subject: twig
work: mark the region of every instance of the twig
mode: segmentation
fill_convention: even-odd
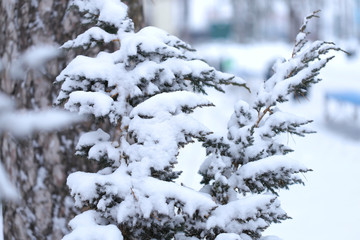
[[[136,201],[138,201],[138,200],[134,192],[132,187],[131,186],[131,191]]]
[[[269,105],[263,112],[262,114],[258,119],[255,126],[258,127],[258,126],[260,122],[266,114],[267,112],[271,112],[270,109],[271,105]]]
[[[151,213],[151,216],[161,222],[161,220],[157,217],[153,214],[155,213]]]
[[[307,101],[311,101],[305,96],[307,95],[305,95],[301,92],[300,93]]]

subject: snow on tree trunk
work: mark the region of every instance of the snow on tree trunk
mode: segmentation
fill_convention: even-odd
[[[291,149],[278,140],[279,134],[288,133],[302,136],[313,132],[305,126],[309,121],[281,111],[278,105],[288,100],[291,94],[303,95],[308,86],[319,81],[317,77],[320,71],[332,57],[324,55],[331,50],[340,50],[331,43],[318,41],[308,44],[306,28],[308,20],[316,14],[309,16],[300,30],[291,59],[278,62],[274,67],[274,75],[252,91],[254,102],[239,101],[229,122],[227,136],[217,136],[191,116],[194,109],[213,105],[201,95],[209,86],[223,92],[222,85],[246,86],[244,80],[229,74],[222,73],[207,65],[188,44],[155,27],[146,27],[137,32],[127,14],[127,6],[118,0],[75,0],[71,2],[82,14],[91,27],[74,39],[63,44],[62,48],[69,49],[81,47],[86,50],[100,44],[120,42],[120,48],[112,52],[101,51],[94,57],[79,55],[66,66],[55,81],[62,86],[56,102],[71,111],[86,115],[96,123],[108,120],[118,131],[114,134],[97,126],[81,136],[76,147],[76,153],[98,163],[103,168],[97,172],[78,171],[69,175],[67,182],[76,205],[84,211],[69,222],[72,232],[65,236],[63,240],[96,239],[214,239],[219,240],[230,239],[245,240],[262,238],[262,233],[270,224],[281,222],[289,217],[281,208],[277,195],[278,190],[304,182],[297,173],[310,171],[305,166],[285,156]],[[180,148],[194,140],[202,141],[208,155],[199,172],[203,175],[203,189],[196,191],[173,182],[181,173],[174,170]]]

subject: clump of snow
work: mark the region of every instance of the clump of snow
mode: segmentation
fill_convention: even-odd
[[[277,155],[269,157],[253,162],[249,163],[243,166],[238,170],[237,175],[238,175],[245,179],[247,178],[251,178],[266,172],[277,172],[281,170],[282,169],[291,169],[296,172],[298,172],[301,170],[305,170],[307,169],[305,165],[298,161],[292,159],[286,156],[280,155]]]
[[[108,43],[112,41],[117,40],[117,35],[115,34],[110,34],[102,29],[98,27],[92,27],[83,33],[77,36],[77,38],[73,40],[69,40],[60,47],[67,49],[65,48],[73,48],[85,46],[90,45],[94,42],[101,42]]]
[[[97,15],[98,20],[102,22],[107,23],[114,25],[119,28],[123,28],[123,22],[127,17],[127,5],[120,1],[114,0],[101,1],[93,0],[73,0],[70,2],[70,6],[77,6],[80,12],[82,12],[93,15]]]
[[[91,92],[75,91],[70,94],[68,102],[63,106],[71,112],[79,112],[79,114],[93,114],[97,117],[100,117],[108,115],[110,113],[113,101],[111,97],[103,93],[99,92]]]
[[[155,96],[140,104],[135,108],[131,111],[130,117],[134,117],[136,115],[142,116],[155,117],[163,112],[167,112],[173,115],[176,115],[182,112],[190,112],[195,108],[201,106],[212,106],[212,103],[205,98],[191,92],[183,91],[177,91],[179,92],[166,93],[158,94]],[[156,106],[156,108],[153,107]]]
[[[80,138],[76,147],[76,149],[80,149],[82,147],[92,146],[96,144],[104,141],[108,141],[110,139],[110,135],[105,132],[101,129],[100,128],[96,131],[88,132],[83,134]]]
[[[123,240],[123,237],[120,231],[116,225],[109,224],[107,225],[101,225],[101,221],[105,221],[101,217],[99,213],[94,210],[89,210],[78,215],[70,221],[69,225],[73,230],[71,233],[63,237],[63,240],[93,239],[114,240]]]

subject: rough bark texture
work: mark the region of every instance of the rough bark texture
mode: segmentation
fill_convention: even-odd
[[[129,9],[129,17],[133,20],[135,27],[135,31],[137,31],[144,27],[144,23],[143,4],[143,0],[123,0],[124,3],[128,5]]]
[[[73,201],[69,194],[66,184],[66,179],[69,173],[77,170],[94,172],[96,167],[87,161],[74,156],[74,145],[82,128],[89,128],[92,123],[87,123],[82,126],[77,126],[67,131],[53,133],[41,134],[25,139],[16,139],[7,134],[0,137],[0,159],[9,174],[12,181],[16,186],[21,196],[20,202],[4,205],[4,238],[20,240],[31,239],[60,239],[67,231],[67,224],[74,215]],[[32,45],[51,44],[59,45],[79,34],[82,30],[79,26],[79,15],[72,11],[66,11],[69,0],[17,0],[13,1],[3,0],[0,7],[0,46],[1,60],[4,70],[0,77],[0,90],[14,97],[19,108],[36,109],[48,108],[52,106],[52,102],[58,91],[53,87],[53,81],[69,60],[75,56],[74,52],[66,52],[66,59],[60,59],[52,61],[41,74],[27,73],[26,79],[15,81],[10,78],[10,65],[21,53]],[[143,27],[142,0],[130,1],[129,9],[131,15],[135,20],[136,28]]]
[[[82,169],[86,171],[90,164],[74,157],[74,139],[79,131],[78,127],[71,131],[46,134],[39,134],[30,138],[18,140],[7,134],[1,136],[0,143],[1,149],[0,158],[21,196],[20,202],[4,205],[4,239],[60,239],[67,230],[67,222],[73,217],[72,198],[68,196],[68,189],[65,183],[69,172]],[[80,29],[74,24],[78,22],[78,17],[66,11],[68,0],[35,0],[31,1],[21,0],[12,1],[8,0],[2,0],[0,8],[0,49],[2,64],[5,69],[0,77],[1,90],[14,98],[19,108],[36,109],[51,108],[56,91],[53,86],[54,79],[65,65],[66,59],[55,60],[48,65],[42,74],[27,73],[26,79],[16,81],[10,78],[10,65],[22,52],[32,45],[51,44],[60,44],[73,37]]]

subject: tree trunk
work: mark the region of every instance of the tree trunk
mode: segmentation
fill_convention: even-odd
[[[143,4],[143,0],[123,0],[124,3],[128,5],[129,9],[129,17],[133,20],[135,27],[135,31],[137,31],[144,27],[144,23]]]
[[[67,224],[74,215],[73,201],[69,194],[66,184],[66,179],[70,172],[79,171],[77,170],[95,172],[95,166],[86,160],[74,157],[74,150],[81,127],[77,126],[69,131],[41,134],[25,139],[16,139],[7,133],[0,137],[0,159],[12,181],[19,191],[21,198],[18,203],[6,203],[3,208],[4,220],[4,239],[50,239],[54,240],[59,239],[68,231]],[[19,108],[36,109],[50,108],[58,90],[52,85],[55,78],[74,54],[66,53],[67,58],[55,60],[40,74],[28,72],[25,79],[17,81],[10,78],[10,65],[21,53],[32,45],[51,44],[60,45],[66,41],[73,38],[81,32],[78,15],[72,11],[67,11],[68,0],[17,0],[13,1],[3,0],[0,6],[0,40],[1,64],[4,70],[0,77],[0,90],[14,97]],[[142,0],[131,0],[129,5],[130,15],[134,20],[137,29],[143,26],[144,22],[142,6]]]
[[[79,160],[74,161],[72,156],[74,147],[72,140],[75,134],[71,133],[60,133],[40,134],[30,138],[18,140],[7,134],[2,136],[0,142],[1,150],[0,154],[1,160],[10,176],[12,181],[19,191],[21,198],[18,203],[6,204],[4,208],[4,239],[60,239],[67,230],[67,222],[73,215],[72,205],[65,182],[67,174],[73,168],[80,169],[85,169],[85,164]],[[56,60],[46,67],[44,74],[27,73],[26,79],[16,81],[10,78],[10,65],[24,50],[33,45],[62,43],[74,34],[75,29],[72,23],[76,18],[66,14],[67,0],[31,1],[18,0],[14,1],[2,1],[0,8],[1,27],[0,44],[0,51],[2,55],[2,62],[5,69],[1,79],[1,90],[15,98],[18,108],[36,109],[51,108],[55,90],[52,83],[57,75],[64,65],[65,60]]]

